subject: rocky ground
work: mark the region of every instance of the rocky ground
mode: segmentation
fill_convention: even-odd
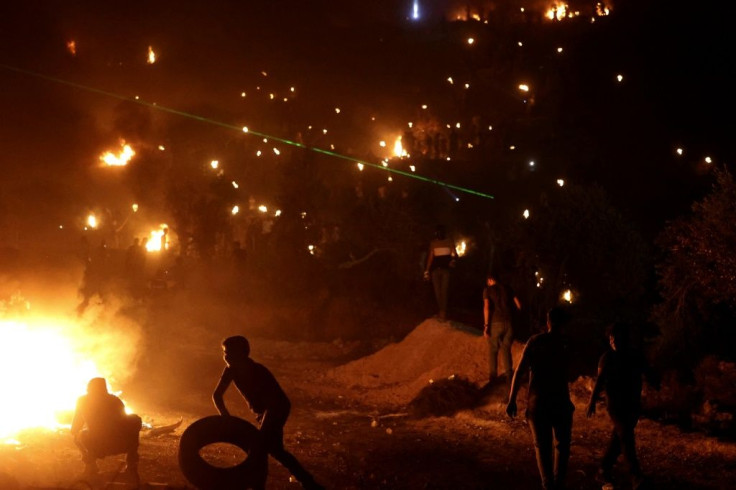
[[[285,444],[327,489],[508,489],[540,488],[530,435],[523,417],[511,421],[503,412],[504,392],[499,388],[478,397],[458,409],[436,389],[434,399],[447,415],[418,417],[417,404],[411,402],[431,383],[451,378],[480,385],[485,375],[485,344],[482,338],[464,327],[427,320],[400,342],[386,345],[367,356],[362,343],[321,343],[277,341],[251,334],[252,357],[272,369],[293,401],[293,412],[285,430]],[[170,325],[164,335],[149,337],[141,369],[124,394],[146,421],[157,427],[184,420],[180,429],[159,435],[146,430],[141,436],[141,479],[151,488],[191,488],[176,463],[181,430],[199,418],[216,413],[209,398],[223,365],[219,350],[219,339],[232,333],[218,330],[186,331],[175,337],[176,325]],[[736,445],[644,419],[637,429],[640,458],[653,488],[680,489],[731,489],[736,479]],[[0,446],[0,489],[91,488],[76,478],[83,468],[68,432],[30,432],[17,436],[21,444]],[[573,387],[576,408],[568,488],[601,488],[595,479],[598,459],[607,442],[609,427],[605,409],[589,420],[583,416],[589,380],[579,380]],[[116,483],[123,456],[109,458],[102,463],[102,478],[93,488],[123,488]],[[270,460],[268,489],[300,488],[274,460]],[[225,465],[241,457],[232,445],[215,445],[207,450],[209,460]],[[234,414],[253,421],[243,401],[231,390],[226,399]],[[621,488],[631,488],[623,467],[617,476]],[[523,392],[519,404],[523,411]]]

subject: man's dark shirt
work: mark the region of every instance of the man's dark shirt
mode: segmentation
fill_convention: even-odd
[[[269,409],[289,407],[290,403],[287,396],[271,372],[263,365],[249,359],[244,362],[231,365],[225,368],[220,379],[220,384],[226,387],[232,381],[244,398],[253,412],[257,415],[261,415]]]
[[[483,291],[483,299],[489,301],[489,323],[507,323],[511,322],[512,301],[513,295],[509,288],[499,283],[490,286],[486,286]]]
[[[108,393],[93,396],[87,395],[82,396],[78,399],[70,433],[76,434],[84,428],[85,422],[90,433],[104,434],[108,434],[116,431],[125,417],[125,410],[123,402],[116,396]]]
[[[606,394],[606,403],[609,413],[614,416],[639,413],[641,405],[642,377],[647,372],[648,366],[643,356],[634,352],[626,352],[609,350],[601,356],[599,363],[599,376],[601,380],[603,389]]]
[[[528,409],[568,406],[570,402],[568,382],[568,349],[564,337],[559,334],[548,332],[532,336],[528,341],[523,354],[530,369],[528,404]]]

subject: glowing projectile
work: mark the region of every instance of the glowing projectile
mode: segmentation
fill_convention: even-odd
[[[156,55],[152,47],[153,46],[148,46],[148,50],[147,61],[148,64],[154,64],[156,61]]]

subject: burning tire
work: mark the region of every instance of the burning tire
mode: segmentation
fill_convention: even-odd
[[[188,481],[200,490],[232,490],[253,487],[262,487],[265,482],[267,473],[267,453],[255,449],[260,433],[253,425],[242,419],[230,416],[209,416],[193,422],[183,433],[180,441],[178,457],[180,469]],[[247,453],[247,458],[236,466],[225,468],[213,466],[202,458],[199,450],[212,443],[227,443],[235,445]]]

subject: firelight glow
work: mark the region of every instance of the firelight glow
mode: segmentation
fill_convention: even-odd
[[[108,166],[126,166],[135,154],[136,154],[130,145],[126,144],[125,141],[121,141],[121,150],[116,154],[111,151],[107,151],[100,156],[100,160]]]
[[[16,436],[21,430],[33,428],[57,429],[66,425],[59,421],[59,415],[73,412],[77,397],[85,393],[87,382],[92,378],[102,376],[90,353],[95,351],[92,339],[68,334],[78,328],[72,321],[56,317],[48,318],[33,315],[22,320],[0,319],[0,369],[5,375],[0,378],[0,392],[8,395],[0,406],[0,442]],[[44,359],[43,364],[28,359],[30,348],[35,359]]]

